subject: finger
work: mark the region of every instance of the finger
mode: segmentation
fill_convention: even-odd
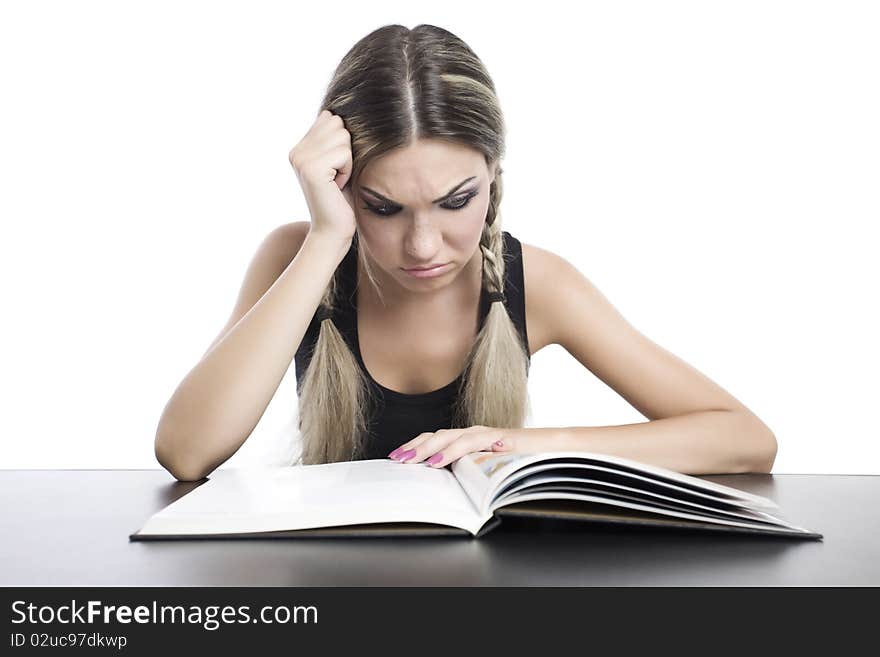
[[[503,452],[510,451],[511,447],[509,441],[504,439],[499,439],[492,442],[490,447],[491,451],[496,452]]]
[[[517,429],[509,428],[498,432],[491,444],[491,446],[486,449],[495,452],[516,452],[529,451],[530,440],[528,435]]]
[[[419,450],[427,441],[439,434],[458,436],[467,433],[485,433],[490,428],[480,425],[475,425],[464,429],[459,428],[451,429],[442,429],[435,432],[425,432],[404,443],[399,447],[388,454],[388,458],[397,458],[407,451],[413,449]],[[438,450],[436,449],[432,452],[424,453],[424,449],[419,455],[425,458],[429,457]],[[445,446],[450,441],[446,440],[441,444]],[[412,462],[412,458],[408,457],[406,462]]]
[[[337,170],[337,174],[335,180],[340,189],[343,190],[351,177],[353,162],[350,149],[346,148],[346,158],[341,168]]]
[[[436,432],[414,447],[416,451],[414,455],[406,459],[406,463],[421,463],[427,458],[444,449],[450,444],[457,440],[462,434],[463,429],[445,429]]]
[[[403,444],[388,454],[388,458],[394,458],[399,456],[404,452],[415,448],[434,435],[434,432],[424,432]]]
[[[488,450],[492,440],[498,440],[493,431],[481,434],[476,433],[462,436],[434,454],[427,457],[426,463],[432,467],[441,468],[456,461],[463,456],[470,453]]]

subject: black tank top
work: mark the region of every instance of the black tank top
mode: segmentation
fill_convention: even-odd
[[[374,380],[367,370],[360,352],[357,327],[356,289],[357,277],[357,250],[354,242],[340,264],[339,301],[333,312],[332,320],[348,345],[372,389],[376,404],[370,413],[369,434],[361,459],[386,458],[388,453],[405,442],[424,432],[432,432],[453,426],[452,409],[463,373],[444,387],[426,393],[406,394],[386,388]],[[525,315],[525,306],[521,243],[507,232],[502,230],[504,244],[506,309],[518,331],[527,355],[529,354]],[[298,391],[310,360],[320,328],[314,314],[295,356],[295,369]],[[484,288],[480,297],[479,325],[481,329],[489,308],[487,292]]]

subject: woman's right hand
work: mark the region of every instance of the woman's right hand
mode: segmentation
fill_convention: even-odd
[[[312,225],[311,231],[350,242],[357,229],[352,197],[350,188],[344,189],[351,175],[352,167],[351,136],[345,128],[342,118],[326,110],[322,110],[307,133],[289,153],[289,160],[294,169],[305,197],[310,212]]]

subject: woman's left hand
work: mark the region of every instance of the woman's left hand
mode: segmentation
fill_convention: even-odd
[[[441,468],[472,452],[506,452],[515,451],[518,444],[522,448],[522,442],[526,435],[524,429],[496,428],[477,425],[466,428],[448,429],[422,433],[390,453],[387,457],[407,463],[424,463],[433,467]]]

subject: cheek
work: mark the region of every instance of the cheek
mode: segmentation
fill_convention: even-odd
[[[475,234],[479,237],[483,229],[488,211],[489,205],[488,198],[484,196],[479,196],[462,211],[461,224],[466,225],[471,235]]]
[[[451,213],[444,232],[449,246],[457,251],[461,257],[471,252],[478,247],[485,223],[488,202],[477,203],[473,202],[464,209],[456,213]]]
[[[364,221],[359,223],[358,228],[360,241],[364,243],[372,258],[382,269],[393,269],[397,260],[397,246],[403,238],[394,222],[385,222],[377,221],[366,216]]]

